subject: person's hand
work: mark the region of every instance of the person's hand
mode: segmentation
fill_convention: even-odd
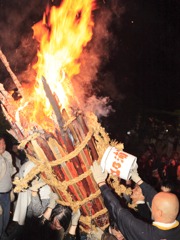
[[[72,213],[72,224],[70,225],[75,226],[77,226],[79,221],[79,219],[81,215],[81,213],[79,209],[77,211]]]
[[[3,211],[1,204],[0,207],[0,215],[2,215]]]
[[[50,194],[50,202],[48,206],[48,208],[49,208],[53,209],[56,205],[57,203],[57,199],[58,201],[59,197],[56,193],[52,192]]]
[[[40,179],[37,178],[33,180],[31,184],[30,190],[36,192],[38,192],[39,189],[45,185],[47,184],[40,178]]]
[[[77,211],[72,213],[71,224],[70,228],[69,229],[69,234],[73,236],[77,235],[76,234],[76,231],[80,216],[81,216],[81,213],[79,209]]]
[[[12,189],[10,193],[10,201],[13,202],[14,202],[15,198],[15,195],[13,189]]]
[[[91,235],[92,239],[101,239],[102,236],[104,232],[98,227],[97,227],[91,231]]]
[[[49,221],[42,215],[38,217],[38,221],[40,225],[44,225],[46,221]]]
[[[108,174],[106,170],[104,172],[102,171],[102,167],[100,165],[97,161],[94,161],[92,167],[91,165],[91,169],[94,179],[96,182],[98,184],[102,182],[105,182],[106,179]]]
[[[131,179],[136,183],[138,183],[141,179],[137,171],[137,165],[131,172]]]

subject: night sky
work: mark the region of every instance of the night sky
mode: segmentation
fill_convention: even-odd
[[[137,113],[153,115],[153,112],[161,112],[165,111],[172,112],[180,108],[180,49],[180,1],[156,1],[150,0],[146,1],[140,0],[129,0],[123,2],[125,7],[125,12],[121,18],[121,28],[115,28],[118,38],[118,45],[116,54],[110,67],[115,73],[116,83],[120,93],[125,95],[122,101],[115,102],[116,113],[110,117],[110,121],[116,122],[113,132],[117,137],[127,130],[133,128],[133,124],[137,119]],[[157,117],[162,118],[163,120],[171,122],[175,120],[170,119],[168,114],[164,115],[158,113]]]
[[[140,1],[142,0],[134,1],[129,0],[125,2],[126,11],[122,19],[122,28],[118,33],[118,38],[121,44],[118,52],[117,61],[115,68],[118,73],[122,62],[121,74],[123,78],[127,78],[131,82],[133,90],[137,91],[137,95],[142,102],[145,107],[165,109],[168,110],[173,110],[178,108],[180,103],[179,98],[180,90],[179,86],[180,69],[179,71],[180,63],[180,13],[180,1]]]
[[[107,28],[111,37],[102,41],[108,49],[108,55],[101,55],[102,63],[99,69],[96,80],[93,83],[93,91],[99,96],[108,96],[111,102],[110,103],[115,111],[110,113],[109,117],[103,120],[106,128],[112,133],[112,137],[118,138],[118,134],[122,134],[132,127],[136,119],[138,113],[143,113],[152,109],[172,112],[180,108],[180,86],[179,82],[180,72],[180,1],[176,0],[123,0],[103,1],[99,0],[100,7],[95,14],[95,20],[99,16],[101,9],[105,9],[111,12],[111,18],[108,23]],[[31,26],[42,18],[47,1],[34,0],[30,1],[24,0],[0,0],[0,46],[10,62],[12,68],[17,75],[24,71],[29,63],[33,60],[36,50],[36,45],[33,41],[25,46],[20,42],[21,39],[27,37],[31,38],[32,33]],[[0,77],[0,82],[5,83],[6,87],[9,86],[9,77],[1,64],[0,66],[1,70]],[[55,5],[59,1],[54,1]]]

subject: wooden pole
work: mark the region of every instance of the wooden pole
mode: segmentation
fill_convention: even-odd
[[[19,92],[22,98],[23,94],[23,90],[21,85],[19,81],[14,73],[10,67],[9,62],[8,62],[6,57],[3,53],[1,49],[0,50],[0,58],[7,70],[11,77]]]

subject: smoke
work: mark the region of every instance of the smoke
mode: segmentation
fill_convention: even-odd
[[[6,56],[11,67],[14,72],[18,75],[27,69],[28,65],[32,64],[34,57],[35,59],[37,49],[37,45],[36,41],[32,37],[33,33],[31,27],[35,22],[40,20],[45,9],[46,1],[41,1],[33,0],[29,1],[23,0],[0,0],[0,46],[2,50]],[[0,74],[0,82],[6,82],[5,86],[12,88],[13,85],[5,68],[0,61],[0,66],[2,70]],[[19,80],[23,82],[23,79]]]
[[[86,102],[86,104],[84,108],[85,113],[87,111],[89,111],[95,113],[96,116],[99,117],[103,116],[106,117],[108,116],[110,112],[114,112],[114,110],[110,104],[108,103],[110,103],[110,99],[107,97],[101,97],[97,98],[94,94],[93,96],[89,97]]]
[[[32,1],[20,0],[1,0],[0,5],[1,3],[0,14],[0,22],[1,32],[0,41],[1,47],[3,47],[8,50],[13,50],[17,48],[22,37],[25,33],[25,35],[31,31],[31,27],[34,23],[42,18],[42,14],[43,14],[46,4],[47,1],[43,1],[44,2],[42,5],[42,1],[31,0]]]
[[[79,99],[81,105],[85,110],[88,106],[95,110],[97,115],[107,116],[113,109],[110,105],[110,95],[111,99],[115,99],[120,101],[125,97],[118,92],[115,84],[114,77],[112,73],[103,72],[103,68],[109,63],[110,57],[117,48],[117,39],[115,35],[112,30],[113,26],[120,27],[121,23],[120,19],[124,12],[124,8],[118,0],[110,1],[104,1],[104,3],[94,16],[95,24],[93,35],[92,39],[88,46],[85,48],[80,60],[81,62],[81,69],[80,74],[73,79],[73,84]],[[92,85],[98,80],[99,76],[101,76],[101,83],[95,90]],[[106,95],[105,98],[95,96],[94,90],[95,91],[97,96],[103,90]]]

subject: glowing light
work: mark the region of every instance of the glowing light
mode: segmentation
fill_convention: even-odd
[[[39,43],[39,48],[37,54],[38,59],[36,63],[33,67],[37,73],[35,85],[31,89],[31,94],[20,102],[23,105],[19,107],[17,117],[18,121],[20,121],[19,113],[23,108],[23,114],[29,117],[28,118],[29,122],[35,122],[46,128],[48,127],[48,121],[50,126],[50,118],[52,118],[53,110],[45,93],[42,81],[42,76],[45,78],[50,88],[52,93],[56,99],[58,104],[63,108],[68,108],[70,105],[73,97],[75,100],[75,94],[71,82],[71,78],[80,72],[80,62],[79,60],[82,53],[83,49],[92,38],[92,31],[94,24],[92,18],[92,11],[96,6],[94,0],[64,0],[59,7],[53,6],[51,8],[48,6],[41,21],[33,25],[34,37]]]

